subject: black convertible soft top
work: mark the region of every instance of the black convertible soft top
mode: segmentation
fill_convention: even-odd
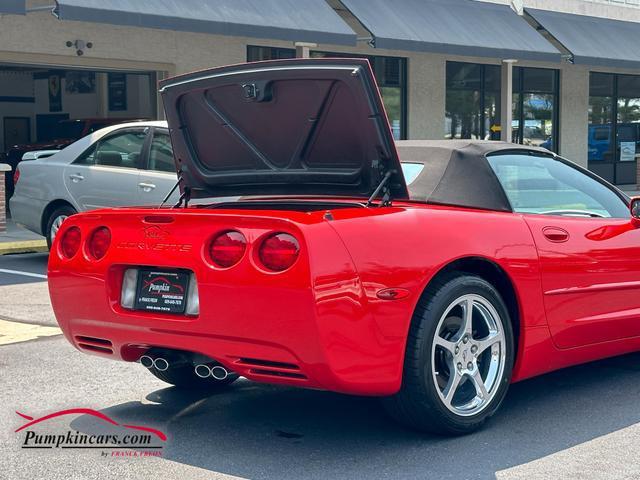
[[[396,145],[401,162],[425,164],[417,178],[409,186],[410,199],[431,204],[448,205],[499,211],[513,211],[505,193],[487,159],[487,155],[513,152],[555,156],[546,149],[503,142],[464,140],[444,140],[436,141],[410,140],[408,141],[397,141]]]

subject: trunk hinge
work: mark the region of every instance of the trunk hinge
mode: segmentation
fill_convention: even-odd
[[[396,170],[388,170],[384,175],[382,179],[366,203],[366,207],[370,207],[381,192],[382,196],[380,204],[377,206],[384,207],[391,206],[391,190],[388,183],[391,178],[396,172]]]
[[[178,180],[164,198],[158,208],[162,208],[174,192],[178,187],[180,183],[183,179],[180,171],[178,174]]]
[[[190,201],[190,197],[191,191],[189,187],[185,187],[182,194],[181,195],[178,202],[175,204],[173,208],[180,208],[183,204],[184,202],[184,208],[188,208],[188,202]]]
[[[183,192],[180,197],[179,200],[172,208],[180,208],[184,201],[184,208],[188,208],[188,203],[190,199],[190,187],[185,187]],[[178,177],[177,181],[171,189],[164,198],[158,208],[162,208],[183,180],[182,171],[181,169],[178,173]]]

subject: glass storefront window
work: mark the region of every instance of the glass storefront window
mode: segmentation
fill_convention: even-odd
[[[619,123],[636,123],[640,122],[640,76],[618,76],[618,102],[617,115]]]
[[[445,139],[460,138],[494,140],[500,140],[501,67],[497,65],[488,65],[453,62],[447,62]],[[558,74],[557,70],[519,67],[514,67],[513,100],[513,142],[542,147],[557,151],[557,123]]]
[[[588,153],[589,169],[611,182],[618,184],[629,184],[636,183],[636,166],[637,158],[640,153],[640,76],[601,73],[591,72],[590,79],[588,141]]]
[[[247,46],[247,61],[249,62],[271,60],[295,58],[295,49],[268,47],[256,46]]]
[[[395,57],[372,56],[349,53],[311,51],[311,58],[334,57],[351,58],[356,57],[367,58],[370,62],[379,87],[391,128],[395,139],[405,139],[407,135],[407,104],[406,97],[407,93],[406,80],[406,58]],[[247,46],[247,58],[249,62],[254,61],[295,58],[295,49]]]
[[[496,66],[455,62],[447,62],[446,78],[445,131],[445,138],[452,139],[499,139],[500,109],[500,67]]]
[[[611,148],[613,113],[614,81],[614,75],[604,74],[592,73],[590,79],[589,121],[588,134],[588,162],[611,162]]]
[[[558,151],[557,113],[558,95],[558,70],[522,67],[515,67],[513,88],[514,94],[514,124],[513,141],[524,145],[541,146],[553,151]]]

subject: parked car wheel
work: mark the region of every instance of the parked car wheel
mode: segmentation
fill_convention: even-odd
[[[212,377],[202,378],[195,374],[193,365],[187,363],[186,365],[170,366],[167,370],[161,371],[154,367],[147,368],[154,376],[163,381],[180,388],[191,389],[218,389],[230,385],[240,377],[236,374],[231,373],[223,380],[218,380]]]
[[[73,207],[69,206],[64,206],[55,210],[50,216],[47,222],[46,233],[46,238],[49,249],[50,248],[60,227],[66,218],[77,213],[77,212]]]
[[[478,429],[496,412],[504,398],[510,382],[514,358],[513,333],[508,311],[500,295],[492,285],[480,277],[455,273],[428,287],[416,309],[407,342],[402,385],[398,394],[383,400],[385,407],[394,418],[410,428],[446,435],[458,435],[470,433]]]

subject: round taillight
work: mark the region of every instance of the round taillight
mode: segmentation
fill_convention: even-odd
[[[93,232],[89,240],[88,245],[88,251],[91,257],[97,260],[99,260],[105,256],[110,245],[111,241],[111,234],[110,230],[106,227],[100,227]]]
[[[217,236],[211,243],[209,249],[210,260],[217,266],[223,268],[228,268],[238,263],[244,255],[247,246],[247,242],[243,234],[237,231],[227,231]]]
[[[295,262],[299,254],[299,244],[295,237],[289,234],[283,233],[278,233],[270,236],[263,241],[258,252],[260,261],[267,269],[277,272],[283,271],[291,267]]]
[[[79,228],[74,226],[66,230],[63,234],[60,241],[60,250],[63,256],[69,259],[73,257],[78,251],[80,247],[81,243],[81,232]]]

